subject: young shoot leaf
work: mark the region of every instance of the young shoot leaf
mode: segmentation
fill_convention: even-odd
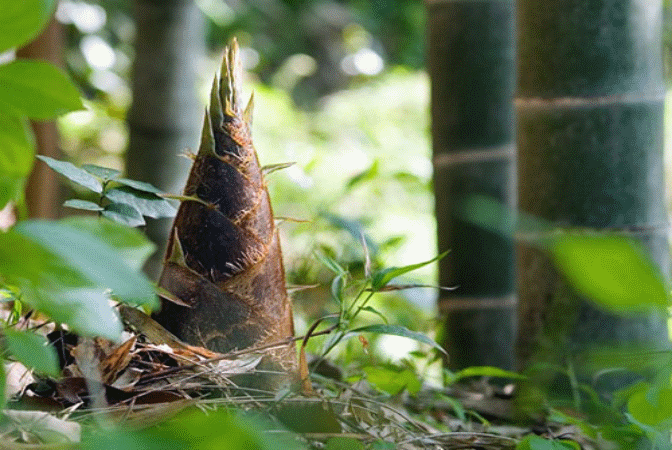
[[[322,264],[334,273],[338,275],[346,275],[347,271],[337,262],[332,258],[322,253],[316,252],[315,254]]]
[[[372,290],[379,290],[386,286],[392,279],[427,265],[436,261],[440,260],[450,252],[446,251],[432,259],[427,261],[406,266],[400,267],[390,267],[374,273],[372,281]]]
[[[376,315],[382,319],[387,325],[389,322],[385,316],[379,311],[373,307],[371,306],[366,306],[362,308],[362,312],[363,311],[369,312]]]
[[[91,164],[85,164],[80,167],[92,175],[93,175],[106,181],[114,179],[121,175],[121,172],[117,170],[99,166]]]
[[[13,354],[16,359],[27,367],[34,369],[39,373],[57,377],[60,371],[58,359],[54,347],[50,346],[46,338],[33,332],[23,331],[6,328],[4,331],[9,351]]]
[[[103,216],[116,222],[122,224],[132,227],[143,226],[146,222],[142,216],[134,207],[121,203],[112,203],[105,208],[101,213]]]
[[[409,338],[416,341],[427,344],[447,355],[447,353],[441,346],[432,339],[423,333],[412,331],[403,326],[383,324],[376,324],[358,328],[348,331],[345,337],[350,337],[365,332],[392,335]]]
[[[177,211],[168,201],[152,193],[135,189],[127,186],[122,186],[105,192],[104,196],[114,203],[124,204],[132,207],[141,214],[152,218],[173,217]]]
[[[71,163],[66,161],[61,161],[42,155],[37,155],[36,157],[46,163],[50,168],[74,182],[94,192],[99,193],[103,193],[103,184],[98,178],[84,170],[77,167]]]
[[[133,188],[140,191],[147,192],[155,194],[162,194],[162,191],[152,185],[148,183],[129,179],[123,178],[119,178],[114,180],[114,181],[126,186]]]
[[[69,199],[63,203],[63,207],[64,206],[75,209],[91,211],[101,211],[105,209],[103,207],[94,202],[84,200],[76,199]]]
[[[343,300],[343,294],[346,283],[346,276],[341,274],[336,276],[333,280],[331,286],[331,293],[334,299],[340,304]]]

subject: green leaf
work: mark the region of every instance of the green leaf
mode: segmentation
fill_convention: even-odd
[[[131,227],[135,227],[145,225],[145,221],[141,214],[133,207],[122,203],[112,203],[103,210],[101,214],[111,220]]]
[[[434,262],[440,260],[450,252],[447,251],[427,261],[402,267],[393,267],[387,268],[375,273],[372,280],[372,290],[379,290],[385,286],[393,279],[404,274],[422,267]]]
[[[174,217],[177,211],[168,201],[154,194],[138,190],[126,186],[118,188],[112,189],[104,194],[111,202],[125,204],[134,208],[142,215],[154,218],[170,217]]]
[[[649,396],[650,386],[643,382],[639,387],[630,397],[627,405],[628,411],[634,419],[640,422],[654,427],[658,429],[669,429],[672,424],[672,388],[668,387],[660,388],[656,389],[657,395]]]
[[[412,331],[402,326],[397,325],[375,324],[354,329],[349,331],[346,335],[347,338],[361,333],[366,332],[399,336],[409,338],[422,343],[428,344],[445,354],[447,354],[445,350],[437,343],[432,339],[422,333]]]
[[[573,441],[565,440],[551,440],[535,435],[528,435],[516,445],[516,450],[582,450],[579,444]]]
[[[326,441],[325,450],[364,450],[365,448],[364,444],[360,441],[356,439],[349,437],[339,436],[335,436]]]
[[[518,373],[501,369],[496,367],[486,366],[474,366],[472,367],[468,367],[457,372],[454,376],[454,381],[470,377],[484,377],[499,378],[522,379],[526,379],[527,377]]]
[[[85,164],[80,167],[91,174],[105,181],[111,180],[116,178],[122,173],[117,170],[99,166],[91,164]]]
[[[3,0],[3,6],[0,10],[0,31],[0,53],[4,52],[12,48],[18,47],[28,42],[38,35],[48,22],[55,8],[56,0]]]
[[[266,430],[277,430],[278,426],[260,417],[232,413],[224,409],[206,414],[198,410],[189,410],[159,426],[150,427],[140,430],[118,428],[103,432],[91,432],[83,437],[81,447],[85,450],[117,449],[132,450],[172,450],[195,449],[258,450],[303,450],[308,448],[297,439],[287,433],[267,433]]]
[[[132,269],[122,261],[110,245],[94,236],[63,223],[40,221],[25,221],[15,227],[16,231],[59,256],[96,285],[112,289],[114,295],[127,302],[137,304],[144,304],[154,307],[158,305],[154,290],[151,284],[144,275]]]
[[[18,115],[24,115],[33,119],[47,119],[56,117],[67,112],[83,108],[79,93],[63,71],[44,61],[30,60],[16,60],[8,64],[0,65],[0,105],[6,105]]]
[[[106,219],[102,219],[91,217],[69,217],[71,218],[62,219],[61,222],[101,240],[114,249],[117,254],[131,269],[139,272],[147,260],[155,251],[156,247],[152,242],[148,240],[145,234],[138,230]]]
[[[422,386],[421,381],[416,374],[408,369],[404,369],[376,366],[366,366],[363,369],[367,376],[368,381],[382,391],[395,396],[405,390],[412,394],[419,392]]]
[[[77,199],[69,199],[64,202],[63,205],[64,206],[76,209],[91,211],[102,211],[104,208],[96,203],[89,201]]]
[[[34,142],[32,133],[25,119],[15,116],[0,113],[0,210],[10,201],[16,201],[22,197],[27,177],[32,169],[34,152]]]
[[[385,316],[379,311],[373,307],[371,306],[366,306],[362,308],[362,312],[363,311],[369,312],[376,315],[382,319],[387,325],[389,322]]]
[[[142,191],[155,194],[162,194],[162,191],[152,185],[148,183],[129,179],[124,178],[120,178],[114,180],[114,181],[129,187]]]
[[[322,264],[334,273],[338,275],[346,275],[347,271],[337,262],[332,258],[320,252],[316,252],[315,254]]]
[[[11,328],[5,328],[4,332],[9,350],[19,362],[23,363],[26,367],[34,369],[39,373],[56,377],[60,374],[59,362],[54,347],[49,345],[48,341],[45,337],[34,332],[15,330]]]
[[[119,339],[122,327],[102,288],[95,289],[94,284],[82,273],[78,271],[69,262],[15,231],[22,224],[7,232],[0,234],[0,281],[20,287],[21,298],[33,307],[60,323],[67,323],[71,329],[83,335],[96,336],[103,336],[113,340]],[[61,239],[56,233],[52,238]],[[101,259],[98,264],[105,264]]]
[[[46,163],[50,168],[74,182],[84,187],[97,193],[102,193],[103,189],[102,183],[98,178],[66,161],[62,161],[51,158],[47,156],[37,155],[37,158]]]
[[[649,312],[652,308],[665,309],[669,306],[668,287],[658,269],[646,256],[642,248],[633,241],[622,237],[591,234],[565,233],[557,233],[549,240],[551,254],[558,266],[569,282],[578,292],[602,306],[617,312]]]

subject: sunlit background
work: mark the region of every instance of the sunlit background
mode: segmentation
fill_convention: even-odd
[[[383,2],[377,6],[359,2],[256,2],[202,0],[196,1],[207,21],[208,54],[197,62],[200,76],[198,94],[205,106],[212,78],[220,63],[222,48],[233,35],[240,41],[246,78],[243,91],[255,95],[253,138],[262,164],[296,162],[292,167],[268,176],[275,215],[282,219],[280,227],[289,282],[293,285],[320,284],[324,286],[294,293],[297,333],[303,333],[313,319],[336,309],[329,292],[331,274],[315,259],[315,251],[329,255],[351,269],[354,278],[362,277],[365,254],[362,235],[376,265],[405,265],[430,259],[437,254],[432,198],[429,129],[429,84],[424,65],[424,6],[421,1]],[[131,2],[60,0],[56,16],[67,34],[66,66],[84,94],[86,110],[70,113],[59,120],[63,152],[76,164],[91,163],[123,170],[128,138],[126,116],[132,101],[130,82],[134,53],[135,26]],[[379,296],[372,305],[385,316],[414,330],[431,331],[437,293],[433,288],[418,288]],[[384,358],[399,359],[417,348],[415,341],[388,335],[371,344]],[[435,285],[435,265],[414,272],[407,281]],[[297,21],[279,24],[263,12],[271,5]],[[362,352],[362,344],[355,340],[347,351]],[[378,322],[382,319],[372,314],[363,320]],[[179,153],[194,149],[174,149]]]
[[[200,76],[198,94],[205,106],[212,77],[218,67],[223,47],[233,35],[241,42],[246,94],[255,93],[253,137],[262,164],[296,162],[293,166],[268,177],[275,213],[282,220],[281,231],[289,283],[298,285],[320,283],[323,287],[295,293],[297,332],[302,333],[313,319],[335,309],[329,293],[330,273],[315,260],[315,252],[326,253],[350,268],[355,277],[363,275],[364,252],[361,235],[378,264],[405,265],[433,258],[436,253],[431,176],[429,117],[429,83],[424,68],[425,7],[421,0],[373,2],[198,0],[197,4],[206,19],[208,52],[197,63]],[[63,152],[76,163],[91,163],[123,170],[129,130],[125,121],[132,100],[130,78],[134,55],[135,25],[131,1],[114,0],[86,1],[61,0],[56,15],[67,34],[66,66],[84,94],[86,110],[69,114],[59,119]],[[377,297],[375,307],[401,324],[417,330],[432,330],[437,290],[420,288]],[[383,337],[375,345],[388,358],[398,358],[417,348],[414,342],[403,338]],[[436,266],[428,266],[414,273],[411,281],[434,285]],[[669,174],[672,164],[667,137],[666,164]]]

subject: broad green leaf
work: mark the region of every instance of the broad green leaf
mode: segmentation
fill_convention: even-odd
[[[581,450],[581,446],[577,442],[566,440],[551,440],[535,435],[528,435],[516,445],[516,450]]]
[[[405,390],[412,394],[414,394],[420,391],[422,384],[417,375],[408,369],[402,369],[377,366],[368,366],[363,368],[369,382],[380,390],[395,396]]]
[[[18,224],[15,228],[18,233],[29,238],[60,257],[96,285],[112,289],[114,295],[127,302],[152,306],[158,306],[152,285],[144,275],[130,268],[119,256],[111,246],[102,240],[65,223],[38,221],[26,221]]]
[[[102,183],[98,178],[66,161],[62,161],[51,158],[47,156],[37,155],[37,158],[46,163],[50,168],[74,182],[84,187],[97,193],[102,193],[103,189]]]
[[[40,296],[49,304],[42,303],[38,309],[43,311],[56,321],[68,324],[71,329],[80,334],[90,336],[101,336],[116,342],[120,341],[123,325],[116,311],[110,304],[108,293],[100,288],[91,288],[89,289],[76,289],[65,291],[56,303],[49,297],[50,293],[44,293]]]
[[[372,289],[377,290],[382,288],[389,283],[392,279],[427,265],[436,261],[440,260],[450,252],[447,251],[427,261],[402,267],[393,267],[387,268],[375,273],[372,280]]]
[[[105,181],[114,179],[119,176],[121,172],[117,170],[99,166],[91,164],[85,164],[81,166],[82,169],[95,176],[104,180]]]
[[[325,446],[325,450],[364,450],[365,448],[364,444],[360,441],[356,439],[349,437],[340,436],[336,436],[331,438],[327,441]]]
[[[522,379],[526,379],[527,377],[518,373],[501,369],[496,367],[486,366],[474,366],[472,367],[468,367],[459,371],[455,375],[455,381],[470,377],[478,377],[482,376],[484,377],[499,378]]]
[[[151,427],[141,430],[134,430],[118,428],[101,433],[96,431],[83,437],[81,447],[85,450],[117,449],[132,450],[173,450],[194,449],[213,450],[217,449],[236,450],[302,450],[307,448],[302,442],[287,433],[267,433],[266,430],[277,430],[278,426],[264,419],[240,414],[233,414],[225,409],[206,414],[198,410],[189,410],[168,421],[159,426]]]
[[[650,386],[645,383],[641,383],[639,387],[630,397],[627,405],[628,411],[634,419],[640,422],[654,427],[660,429],[669,429],[672,424],[672,388],[666,387],[657,389],[657,395],[653,396],[649,395]]]
[[[105,208],[101,213],[104,216],[118,223],[133,227],[145,225],[145,221],[141,214],[133,207],[122,203],[112,203]]]
[[[47,62],[34,60],[16,60],[8,64],[0,65],[0,105],[5,105],[18,115],[24,115],[33,119],[47,119],[56,117],[67,112],[83,108],[79,93],[67,77],[64,72]]]
[[[49,20],[55,7],[56,0],[3,0],[0,16],[0,53],[12,48],[18,47],[28,42],[39,34]]]
[[[142,215],[154,218],[170,217],[174,217],[177,211],[168,201],[154,194],[137,190],[126,186],[113,189],[106,191],[105,195],[111,202],[125,204],[134,208]]]
[[[152,185],[148,183],[129,179],[123,178],[119,178],[114,180],[114,181],[129,187],[142,191],[155,194],[162,194],[162,191]]]
[[[156,247],[152,242],[148,240],[145,234],[138,230],[109,220],[91,217],[69,217],[71,218],[62,219],[61,222],[91,235],[103,241],[115,250],[119,257],[132,269],[136,271],[140,271],[147,260],[155,251]]]
[[[11,328],[5,328],[4,332],[9,350],[19,362],[23,363],[26,367],[34,369],[39,373],[56,377],[60,374],[59,362],[54,347],[50,346],[48,341],[45,337],[34,332],[15,330]]]
[[[102,211],[104,208],[96,203],[89,201],[77,199],[68,199],[62,205],[70,208],[91,211]]]
[[[635,242],[622,237],[591,234],[559,233],[554,235],[550,244],[550,250],[556,263],[571,285],[581,294],[604,307],[617,312],[647,312],[654,308],[665,309],[670,306],[668,291],[668,287],[659,271],[645,255],[644,251]]]
[[[26,179],[31,170],[33,164],[34,148],[33,135],[25,119],[15,116],[0,113],[0,209],[4,208],[8,201],[17,200],[22,197]]]
[[[94,283],[83,274],[77,271],[68,261],[15,231],[18,226],[8,232],[0,234],[0,281],[20,288],[23,301],[60,323],[66,323],[75,331],[84,335],[93,336],[97,335],[107,337],[114,340],[119,338],[121,331],[121,323],[109,303],[108,297],[101,288],[95,289]]]
[[[394,335],[409,338],[422,343],[428,344],[445,354],[447,354],[445,350],[437,343],[432,339],[422,333],[412,331],[403,326],[382,324],[375,324],[354,329],[349,331],[345,336],[348,337],[356,335],[360,333],[367,332],[381,334]]]

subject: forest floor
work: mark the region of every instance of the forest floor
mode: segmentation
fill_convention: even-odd
[[[174,445],[143,446],[144,439],[154,440],[192,410],[201,418],[223,411],[253,411],[263,414],[263,432],[253,426],[246,430],[259,438],[259,433],[271,436],[273,445],[244,446],[239,448],[414,449],[596,449],[575,426],[557,423],[529,423],[523,426],[515,419],[513,403],[515,384],[495,385],[485,379],[469,384],[455,384],[445,390],[420,386],[411,394],[402,387],[397,395],[382,394],[365,380],[343,381],[342,369],[324,360],[310,366],[312,382],[297,382],[272,392],[239,386],[240,378],[259,375],[256,367],[261,358],[261,348],[220,355],[203,348],[184,344],[139,310],[121,306],[120,311],[127,329],[123,343],[115,344],[103,339],[83,339],[62,330],[52,329],[47,336],[58,352],[63,373],[60,379],[36,377],[18,362],[5,365],[9,399],[5,413],[7,419],[0,428],[0,448],[63,449],[77,448],[98,449],[109,448],[100,435],[87,444],[86,437],[94,430],[115,428],[133,436],[129,449],[176,448],[212,448],[202,444],[203,436],[214,433],[205,422],[190,429],[194,443],[179,437]],[[537,437],[552,439],[557,447],[536,447],[530,442]],[[282,436],[292,444],[276,446]]]

